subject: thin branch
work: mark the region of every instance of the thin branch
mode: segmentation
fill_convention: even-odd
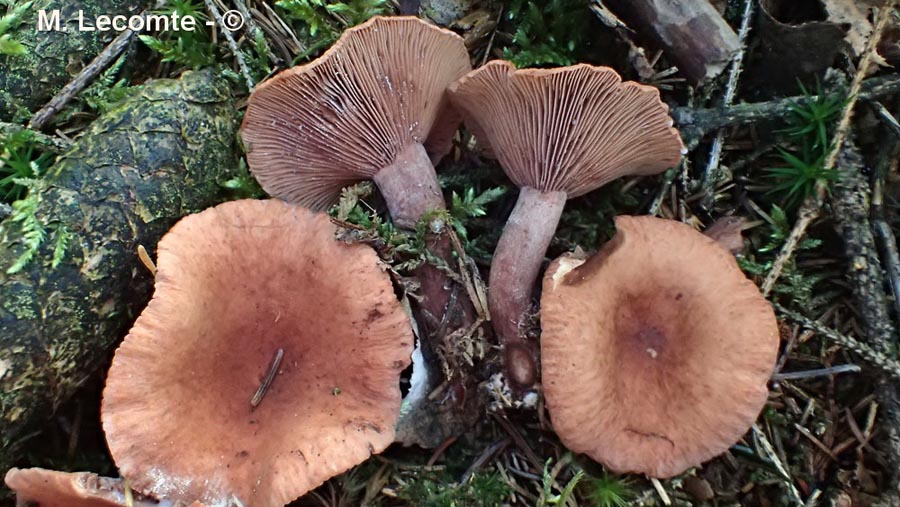
[[[884,207],[884,189],[886,176],[890,170],[891,161],[900,155],[900,145],[896,145],[886,149],[881,153],[873,175],[871,205],[871,216],[872,226],[881,251],[882,263],[886,272],[893,297],[893,303],[896,316],[900,319],[900,253],[898,249],[897,240],[892,228],[888,224]],[[890,133],[882,137],[890,137]]]
[[[64,107],[67,103],[84,89],[120,55],[132,40],[136,32],[129,29],[122,32],[70,82],[40,110],[32,118],[29,127],[35,130],[42,130],[52,117]]]
[[[727,107],[732,105],[742,69],[742,65],[746,49],[746,41],[750,28],[750,21],[752,17],[754,0],[745,0],[744,10],[738,35],[740,48],[733,59],[723,100],[723,106]],[[714,187],[719,175],[719,167],[722,149],[724,145],[725,133],[724,129],[719,129],[711,145],[709,159],[704,172],[702,187],[705,194],[703,201],[703,207],[708,208],[714,203]]]
[[[752,427],[753,432],[767,456],[774,465],[788,485],[789,491],[796,504],[802,507],[805,505],[800,495],[799,490],[795,487],[794,481],[766,436],[759,428],[755,422]]]
[[[842,334],[800,314],[787,309],[773,302],[774,308],[782,315],[792,321],[806,328],[811,330],[837,344],[854,352],[871,364],[877,367],[883,372],[900,381],[900,362],[888,357],[856,339]]]
[[[770,101],[754,103],[744,103],[725,108],[695,108],[688,106],[672,108],[670,113],[688,149],[694,149],[706,134],[725,127],[754,123],[766,120],[774,120],[787,117],[792,107],[807,100],[818,100],[818,96],[807,97],[801,96],[794,96]],[[860,101],[870,101],[900,93],[900,73],[870,78],[863,81],[857,96]]]
[[[876,47],[898,0],[890,0],[879,12],[875,29],[869,38],[865,51],[851,85],[848,99],[835,132],[830,151],[823,166],[825,171],[829,171],[834,168],[849,130],[854,108],[859,98],[864,77],[876,52]],[[819,214],[822,202],[825,196],[826,182],[820,179],[815,186],[815,194],[806,199],[799,213],[799,217],[786,242],[774,261],[772,269],[767,276],[762,286],[762,291],[765,296],[770,293],[783,270],[811,224]]]
[[[895,138],[900,139],[900,122],[880,101],[872,101],[870,105],[874,111],[888,128]]]
[[[824,376],[829,376],[842,373],[856,373],[861,371],[860,366],[853,364],[844,364],[825,368],[817,369],[793,372],[785,372],[773,374],[773,380],[777,381],[790,380],[796,380],[814,378]]]
[[[240,70],[245,79],[249,91],[254,88],[254,81],[244,58],[244,56],[223,18],[221,13],[212,0],[204,0],[208,9],[212,14],[221,30],[234,56]]]
[[[844,175],[836,182],[829,198],[832,220],[843,241],[844,252],[847,260],[847,279],[867,344],[883,354],[892,355],[896,349],[896,330],[890,317],[891,313],[885,290],[885,279],[870,217],[870,199],[871,191],[869,183],[862,175],[863,159],[853,141],[848,138],[842,151],[839,164]]]

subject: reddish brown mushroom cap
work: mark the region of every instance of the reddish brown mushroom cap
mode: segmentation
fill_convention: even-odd
[[[12,468],[7,472],[5,479],[6,485],[16,493],[17,505],[33,505],[37,507],[121,507],[125,505],[124,485],[122,480],[102,477],[92,473],[84,472],[69,473],[36,468],[24,469]],[[133,507],[155,507],[157,502],[138,500],[134,500]]]
[[[541,305],[543,386],[554,429],[569,449],[586,453],[616,472],[638,472],[657,477],[670,477],[724,452],[748,430],[764,405],[768,394],[766,385],[774,367],[779,341],[775,314],[756,286],[743,275],[732,256],[711,239],[681,223],[649,217],[618,217],[616,237],[586,262],[568,254],[553,262],[545,275]]]
[[[517,186],[534,188],[543,192],[562,191],[570,198],[589,192],[623,175],[656,174],[680,162],[683,146],[656,88],[622,80],[613,69],[583,64],[564,68],[516,70],[511,62],[495,60],[470,73],[449,88],[452,101],[463,114],[467,125],[479,139],[486,141],[510,178]]]
[[[435,162],[448,152],[460,118],[451,108],[445,93],[447,86],[472,70],[463,40],[453,32],[438,28],[414,17],[375,17],[360,26],[347,30],[331,49],[312,63],[284,71],[255,89],[251,95],[242,130],[250,168],[264,189],[274,196],[321,210],[333,203],[343,187],[363,179],[370,179],[414,144],[424,145]]]
[[[234,496],[246,506],[271,507],[283,505],[390,445],[400,405],[399,374],[409,364],[412,340],[410,324],[394,294],[391,282],[373,250],[361,244],[343,244],[334,239],[335,229],[327,216],[275,200],[261,201],[246,200],[227,203],[181,220],[159,243],[155,295],[115,354],[104,393],[102,419],[110,450],[121,472],[136,490],[175,500],[199,501],[211,507],[228,506]],[[250,404],[280,348],[284,355],[268,390],[255,410]]]

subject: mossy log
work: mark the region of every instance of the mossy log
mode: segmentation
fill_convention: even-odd
[[[10,33],[11,37],[24,45],[28,51],[22,55],[0,55],[0,119],[8,120],[14,117],[19,119],[44,105],[117,35],[113,31],[79,31],[78,12],[83,11],[84,20],[92,22],[98,15],[129,15],[139,13],[148,2],[144,0],[36,0],[31,7],[31,13]],[[58,9],[60,25],[66,31],[38,31],[38,11],[44,9],[48,14]]]
[[[0,223],[0,472],[14,461],[16,446],[100,367],[151,296],[152,276],[139,262],[135,249],[141,244],[153,252],[160,237],[181,217],[221,201],[221,183],[236,173],[234,109],[227,84],[207,73],[188,72],[179,80],[148,81],[141,92],[95,122],[48,172],[38,193],[34,216],[47,235],[31,260],[16,274],[7,272],[28,251],[25,220],[17,220],[15,215]],[[60,256],[61,233],[69,237]]]

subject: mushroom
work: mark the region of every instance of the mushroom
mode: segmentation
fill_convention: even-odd
[[[16,506],[55,507],[122,507],[126,505],[125,483],[120,479],[105,478],[89,472],[68,473],[36,468],[23,469],[13,468],[7,472],[5,479],[6,485],[16,493]],[[157,502],[146,500],[135,500],[131,505],[135,507],[158,507]]]
[[[623,82],[613,69],[582,64],[565,68],[516,70],[512,62],[492,61],[453,84],[449,89],[452,100],[477,138],[488,144],[509,177],[521,189],[517,203],[504,229],[493,256],[489,282],[489,305],[495,329],[506,350],[507,372],[515,384],[528,387],[537,379],[534,360],[521,327],[546,250],[552,239],[566,200],[590,192],[621,176],[656,174],[678,163],[683,152],[681,140],[656,89],[632,82]]]
[[[229,202],[180,220],[159,243],[155,294],[114,356],[103,395],[102,421],[109,449],[123,476],[135,490],[176,501],[199,501],[211,507],[223,507],[236,499],[250,507],[279,507],[387,447],[392,441],[400,404],[399,376],[410,360],[412,337],[410,323],[395,296],[390,280],[375,252],[363,244],[345,244],[334,240],[335,228],[328,217],[278,200]]]
[[[346,31],[333,47],[314,62],[286,70],[257,87],[251,95],[241,130],[251,171],[268,194],[322,211],[335,202],[343,187],[368,179],[374,180],[383,195],[394,224],[412,230],[429,212],[447,209],[433,165],[448,153],[462,117],[452,109],[445,88],[472,69],[462,37],[414,17],[375,17],[364,24]],[[416,321],[421,331],[422,367],[430,371],[426,388],[429,393],[446,379],[441,370],[437,349],[455,329],[469,328],[475,320],[475,310],[465,296],[457,299],[458,312],[449,307],[456,286],[445,271],[427,262],[412,272],[420,283],[419,298],[415,299]],[[424,241],[430,253],[450,266],[457,266],[449,236],[442,232],[448,225],[437,216],[433,228],[429,227]],[[427,438],[418,431],[407,431],[411,426],[403,423],[403,441],[432,447],[452,435],[439,431]],[[422,422],[421,412],[434,412],[422,397],[409,400],[411,416]]]
[[[726,451],[753,423],[767,400],[767,382],[773,371],[780,340],[774,311],[752,282],[744,276],[731,254],[712,239],[679,222],[649,217],[617,217],[615,237],[587,260],[567,253],[554,261],[544,275],[541,303],[542,337],[541,341],[542,383],[554,430],[569,449],[587,454],[615,472],[638,472],[661,478],[674,476]]]
[[[241,130],[251,171],[268,194],[321,211],[334,203],[342,188],[362,180],[374,179],[384,197],[395,224],[412,229],[428,210],[445,210],[445,202],[432,164],[447,154],[460,120],[444,95],[448,85],[472,70],[463,40],[451,31],[436,27],[414,17],[376,17],[346,32],[326,53],[311,63],[286,70],[257,87],[251,95]]]

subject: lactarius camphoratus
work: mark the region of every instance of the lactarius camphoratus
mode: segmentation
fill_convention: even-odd
[[[432,163],[447,155],[461,118],[451,107],[445,93],[447,87],[472,69],[462,37],[413,17],[376,17],[345,32],[332,48],[311,63],[285,70],[256,88],[251,95],[241,130],[251,171],[268,194],[321,211],[335,202],[343,187],[368,179],[374,180],[384,196],[395,224],[412,229],[427,211],[446,208]]]
[[[732,255],[712,239],[679,222],[649,217],[617,217],[615,237],[590,259],[567,254],[553,261],[544,276],[541,303],[541,344],[542,384],[554,430],[569,449],[587,454],[614,472],[640,472],[658,478],[672,477],[728,450],[750,427],[765,404],[779,346],[778,326],[772,307],[741,271]]]
[[[410,324],[394,293],[388,274],[371,247],[338,242],[329,216],[274,200],[229,202],[183,219],[159,242],[155,294],[114,356],[103,395],[102,421],[111,453],[122,474],[137,491],[173,501],[199,501],[210,507],[232,506],[236,497],[245,506],[280,507],[387,447],[392,441],[400,405],[399,374],[409,364],[413,339]]]
[[[554,234],[566,200],[590,192],[621,176],[656,174],[679,163],[683,149],[682,143],[655,88],[621,80],[613,69],[582,64],[565,68],[516,70],[513,64],[505,61],[493,61],[467,75],[449,88],[451,98],[478,139],[487,143],[510,179],[521,189],[517,203],[502,233],[491,264],[489,302],[494,328],[506,350],[507,371],[512,381],[522,387],[528,387],[537,379],[532,347],[527,344],[521,326],[531,301],[532,290],[545,254]]]
[[[264,189],[273,196],[320,210],[334,204],[342,188],[366,179],[374,180],[385,200],[394,224],[412,230],[429,212],[447,209],[433,165],[448,153],[462,117],[451,107],[445,88],[472,69],[463,40],[459,36],[414,17],[377,17],[345,32],[332,48],[312,63],[288,69],[260,85],[251,94],[242,129],[249,167]],[[413,298],[425,367],[429,372],[429,392],[445,380],[453,383],[460,379],[443,379],[437,349],[455,329],[468,328],[474,321],[474,309],[465,296],[457,299],[458,308],[448,308],[454,292],[465,293],[444,271],[427,262],[412,272],[420,284],[419,298]],[[431,253],[449,266],[457,266],[449,236],[426,228],[426,246]],[[427,446],[436,445],[451,435],[436,434],[430,441],[408,434],[405,423],[401,428],[402,440]]]

